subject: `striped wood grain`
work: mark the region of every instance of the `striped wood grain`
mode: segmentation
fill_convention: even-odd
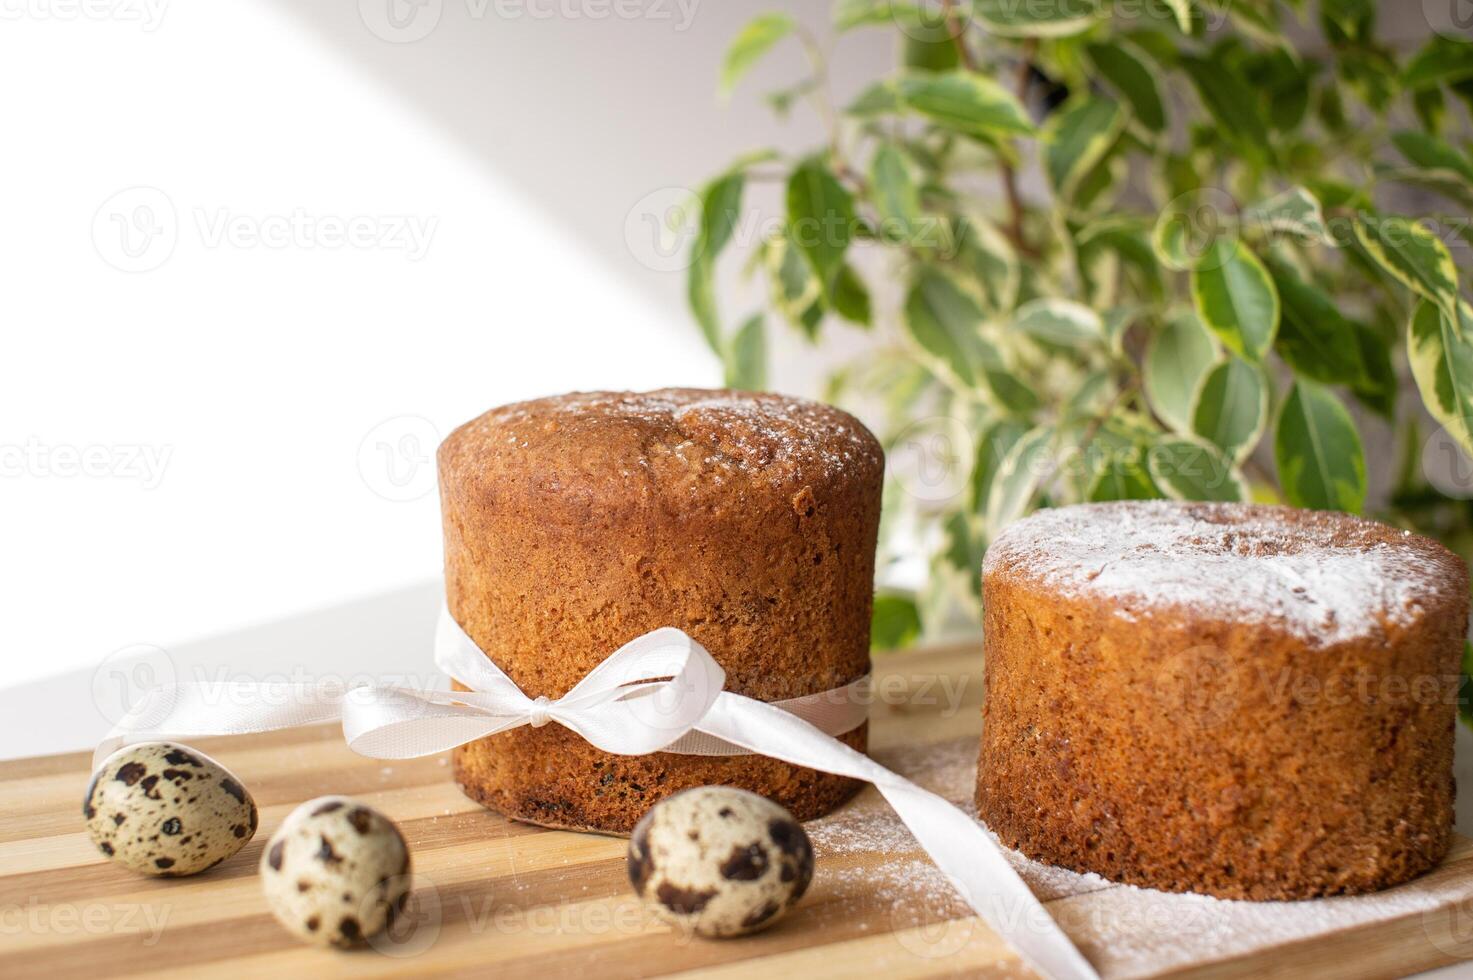
[[[261,830],[242,852],[207,875],[177,880],[144,879],[102,859],[84,833],[80,807],[90,760],[85,752],[0,763],[0,977],[89,978],[134,975],[249,978],[497,975],[501,977],[772,976],[1031,977],[1009,948],[959,905],[941,915],[928,908],[901,908],[868,874],[886,862],[920,859],[921,853],[840,852],[823,856],[810,894],[777,928],[739,941],[709,942],[678,934],[646,915],[626,883],[622,839],[545,830],[512,823],[467,801],[452,784],[444,757],[388,763],[364,759],[347,751],[333,725],[270,734],[198,741],[246,781],[261,808]],[[395,956],[374,950],[343,953],[301,946],[273,921],[260,892],[255,869],[265,840],[295,804],[325,793],[353,794],[397,820],[413,850],[419,927]],[[1459,907],[1440,918],[1423,912],[1176,970],[1171,976],[1219,977],[1328,975],[1366,978],[1396,976],[1444,963],[1473,951],[1473,938],[1460,935]],[[877,687],[894,695],[945,679],[954,685],[965,679],[960,711],[946,714],[937,705],[877,703],[872,714],[872,748],[878,751],[975,737],[980,725],[979,653],[972,647],[957,646],[878,658]],[[1436,877],[1468,882],[1468,909],[1473,911],[1473,846],[1462,839]],[[1066,923],[1070,908],[1101,897],[1078,894],[1049,899],[1049,908]],[[1446,936],[1429,936],[1446,922]],[[877,805],[863,796],[854,806]]]

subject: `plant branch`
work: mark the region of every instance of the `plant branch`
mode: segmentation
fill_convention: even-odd
[[[960,61],[969,71],[978,72],[978,66],[970,49],[966,44],[964,38],[965,26],[962,22],[954,0],[941,0],[941,4],[946,21],[949,37],[956,47]]]
[[[795,26],[795,32],[806,53],[814,72],[814,83],[807,94],[826,131],[831,166],[835,176],[842,180],[848,180],[860,194],[866,193],[867,186],[863,176],[847,163],[843,150],[838,115],[834,107],[827,58],[816,36],[801,23]]]
[[[1081,432],[1080,445],[1081,452],[1087,451],[1102,428],[1138,389],[1139,382],[1137,378],[1132,378],[1120,387],[1108,403],[1089,421]]]
[[[1016,248],[1022,253],[1036,258],[1040,254],[1025,241],[1023,227],[1023,206],[1017,183],[1017,175],[1012,165],[1004,159],[1000,164],[1000,173],[1009,209],[1009,219],[1008,232]],[[1032,68],[1032,62],[1037,46],[1037,39],[1031,38],[1024,42],[1015,82],[1015,93],[1020,103],[1025,101]]]
[[[999,159],[999,171],[1008,211],[1008,218],[1004,231],[1017,251],[1035,259],[1040,253],[1029,244],[1024,237],[1023,222],[1024,208],[1019,190],[1016,170],[1008,160]],[[949,36],[957,51],[959,60],[969,72],[979,72],[979,66],[965,39],[965,28],[954,0],[941,0]],[[1020,63],[1015,83],[1015,92],[1021,103],[1025,97],[1038,40],[1031,38],[1023,43]]]

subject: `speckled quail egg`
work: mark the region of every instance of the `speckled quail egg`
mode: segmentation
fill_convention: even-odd
[[[269,840],[260,863],[263,887],[272,912],[287,930],[309,942],[347,947],[355,945],[390,926],[404,906],[409,890],[410,853],[400,832],[391,820],[367,806],[346,797],[330,796],[308,801],[293,811]]]
[[[636,892],[660,918],[714,939],[751,933],[773,923],[806,892],[814,870],[811,842],[799,823],[784,808],[754,793],[726,786],[709,786],[683,791],[655,805],[637,824],[629,842],[628,871]]]
[[[237,853],[252,837],[258,826],[257,805],[241,783],[223,766],[196,750],[168,742],[150,742],[126,746],[107,758],[93,776],[82,805],[88,832],[103,854],[135,871],[158,876],[185,876],[208,869]]]

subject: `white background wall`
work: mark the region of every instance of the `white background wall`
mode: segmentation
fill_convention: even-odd
[[[730,37],[758,10],[784,5],[824,36],[829,4],[807,0],[307,0],[0,0],[0,125],[6,151],[0,158],[0,327],[6,371],[0,402],[0,687],[97,664],[114,651],[141,642],[176,650],[192,639],[430,581],[439,574],[439,526],[429,458],[438,436],[495,403],[571,389],[718,383],[719,367],[698,341],[683,306],[683,271],[648,243],[646,219],[739,153],[757,146],[810,147],[817,129],[806,107],[779,124],[756,96],[800,77],[803,59],[790,40],[759,67],[725,108],[714,99],[717,64]],[[893,30],[848,34],[833,54],[834,89],[841,103],[894,59]],[[776,331],[773,386],[813,394],[824,361],[783,331]],[[730,319],[759,300],[737,286],[735,254],[722,271]],[[825,341],[830,362],[865,342],[843,327]],[[1412,4],[1390,33],[1411,38],[1426,32]],[[770,214],[779,190],[768,185],[753,195]]]
[[[651,192],[697,183],[740,151],[771,140],[801,146],[813,131],[803,113],[783,128],[751,99],[718,110],[713,83],[723,45],[759,4],[661,3],[635,19],[597,19],[598,4],[428,2],[435,30],[410,44],[384,40],[383,10],[414,13],[399,0],[324,2],[105,0],[83,11],[72,0],[6,0],[0,7],[0,130],[6,135],[0,187],[0,317],[7,380],[0,387],[0,633],[5,685],[92,664],[133,643],[175,648],[189,639],[434,578],[440,567],[439,523],[429,459],[438,436],[495,403],[570,389],[718,383],[719,367],[700,345],[682,307],[683,275],[627,238]],[[867,75],[891,51],[889,36],[874,32],[846,44],[840,74]],[[811,390],[814,361],[790,346],[780,349],[777,383],[788,390]],[[796,52],[782,52],[753,81],[757,91],[797,76]]]

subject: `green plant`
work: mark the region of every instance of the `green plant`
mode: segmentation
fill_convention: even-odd
[[[1362,511],[1369,496],[1363,433],[1378,447],[1372,474],[1394,472],[1390,492],[1376,495],[1376,516],[1434,534],[1466,554],[1473,550],[1473,509],[1456,491],[1429,483],[1419,462],[1428,430],[1414,398],[1400,398],[1405,364],[1431,417],[1464,452],[1473,453],[1473,320],[1448,243],[1464,248],[1473,193],[1467,113],[1473,112],[1473,43],[1435,34],[1415,51],[1399,54],[1377,38],[1373,0],[1232,0],[949,0],[931,5],[883,0],[839,0],[831,13],[838,36],[863,27],[897,32],[901,63],[841,109],[832,104],[824,49],[815,36],[784,12],[751,21],[731,46],[720,76],[726,92],[773,46],[798,42],[811,70],[767,99],[778,112],[809,99],[823,125],[821,149],[797,160],[766,151],[747,155],[705,187],[688,289],[693,313],[735,386],[762,385],[766,321],[761,311],[727,332],[716,301],[715,264],[742,219],[744,189],[760,180],[782,181],[787,205],[780,228],[757,243],[750,269],[770,279],[770,309],[817,344],[838,320],[883,333],[871,351],[833,377],[828,397],[882,402],[891,447],[930,430],[962,457],[961,477],[943,494],[888,493],[887,525],[920,527],[934,571],[914,610],[887,596],[881,634],[902,641],[976,601],[980,557],[994,531],[1038,505],[1129,497],[1280,500],[1297,506]],[[1445,204],[1447,213],[1395,214],[1408,185]],[[1023,173],[1041,175],[1044,194],[1020,189]]]

